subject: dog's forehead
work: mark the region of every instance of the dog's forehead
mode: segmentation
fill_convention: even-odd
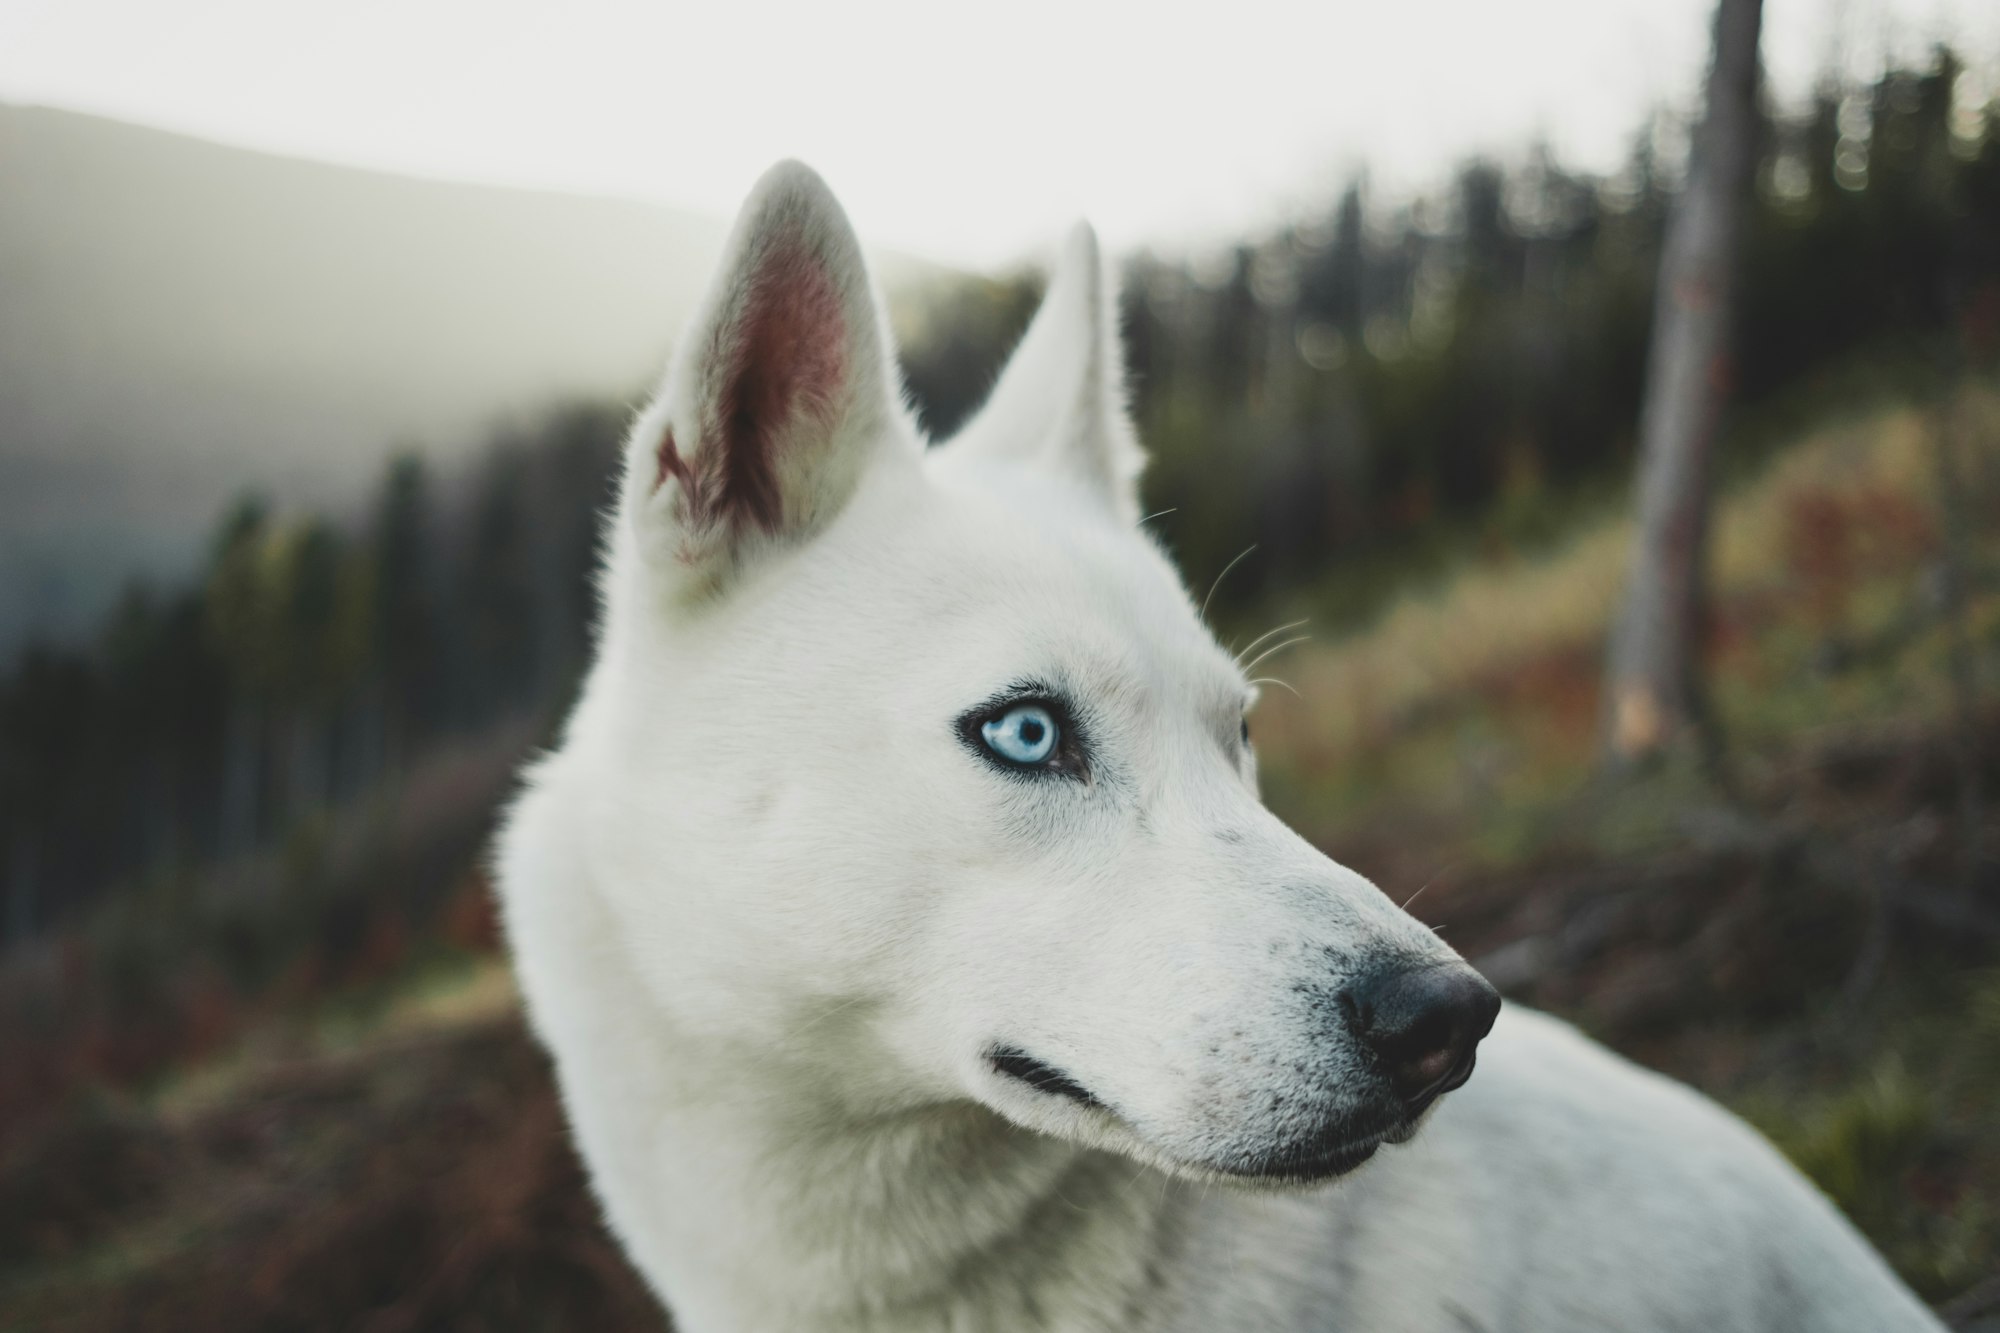
[[[893,525],[882,553],[894,572],[888,579],[913,616],[942,630],[951,626],[950,639],[983,652],[1012,640],[1022,660],[1035,658],[1084,677],[1117,677],[1144,687],[1165,678],[1235,706],[1244,691],[1241,675],[1202,622],[1171,562],[1144,528],[1126,526],[1092,497],[1026,469],[998,467],[929,489],[911,521]]]

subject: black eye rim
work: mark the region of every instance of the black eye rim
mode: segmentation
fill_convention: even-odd
[[[1010,776],[1037,779],[1054,776],[1080,781],[1088,779],[1087,749],[1073,710],[1059,693],[1039,683],[1025,682],[988,699],[962,715],[954,727],[962,743],[989,766]],[[1024,706],[1038,706],[1048,712],[1058,731],[1056,746],[1048,759],[1026,764],[1009,758],[994,750],[986,741],[982,729],[1014,709]]]

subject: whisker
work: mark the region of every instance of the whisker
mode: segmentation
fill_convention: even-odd
[[[1223,580],[1234,567],[1258,547],[1253,543],[1228,562],[1217,576],[1203,602],[1199,617],[1206,622],[1208,608],[1215,594]]]
[[[1275,685],[1286,689],[1303,702],[1303,696],[1293,685],[1282,679],[1274,677],[1259,677],[1246,682],[1252,686],[1268,684]]]
[[[1170,507],[1147,515],[1140,520],[1136,526],[1141,527],[1155,519],[1177,512],[1177,507]]]
[[[822,1022],[869,999],[866,994],[852,997],[831,1006],[789,1033],[789,1037],[796,1038]]]
[[[1447,865],[1435,873],[1403,902],[1402,907],[1405,910],[1425,891],[1445,875],[1456,869],[1456,865]]]
[[[1275,636],[1308,623],[1308,619],[1303,618],[1274,628],[1257,637],[1233,655],[1239,665],[1244,655]]]
[[[1247,672],[1255,669],[1259,664],[1285,649],[1310,640],[1312,635],[1300,635],[1279,642],[1263,651],[1250,661],[1239,668]]]

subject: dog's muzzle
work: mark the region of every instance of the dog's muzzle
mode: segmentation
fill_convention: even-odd
[[[1400,1144],[1414,1135],[1425,1112],[1439,1097],[1465,1084],[1474,1070],[1477,1044],[1490,1032],[1501,1006],[1500,996],[1479,974],[1460,962],[1384,971],[1339,994],[1337,1002],[1350,1036],[1368,1051],[1386,1093],[1368,1110],[1348,1110],[1328,1120],[1315,1131],[1276,1150],[1229,1168],[1231,1175],[1305,1183],[1346,1174],[1370,1159],[1384,1143]]]

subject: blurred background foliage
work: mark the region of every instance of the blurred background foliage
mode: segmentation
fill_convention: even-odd
[[[1663,114],[1609,179],[1571,173],[1546,149],[1466,166],[1421,198],[1379,199],[1361,175],[1319,212],[1219,253],[1131,260],[1124,309],[1152,525],[1231,642],[1301,619],[1313,642],[1277,656],[1254,728],[1273,805],[1318,843],[1380,881],[1505,986],[1745,1109],[1937,1300],[1972,1287],[2000,1266],[1999,864],[1991,802],[2000,785],[2000,710],[1953,675],[1993,680],[2000,645],[2000,110],[1946,50],[1864,84],[1828,79],[1808,106],[1766,117],[1744,268],[1716,530],[1708,658],[1731,763],[1723,790],[1672,767],[1620,785],[1591,781],[1597,666],[1631,531],[1626,503],[1663,223],[1685,164],[1685,126]],[[570,403],[498,431],[477,465],[438,476],[412,450],[392,465],[360,518],[277,511],[248,497],[218,521],[203,576],[190,586],[134,585],[87,649],[28,649],[0,684],[0,1286],[53,1326],[116,1327],[145,1310],[187,1311],[250,1266],[241,1327],[370,1327],[639,1326],[657,1319],[593,1224],[539,1065],[514,1028],[478,853],[518,758],[552,734],[588,660],[598,533],[630,404]],[[895,309],[911,399],[939,439],[974,409],[1038,301],[1038,276],[942,278]],[[1958,604],[1939,592],[1947,563],[1966,575]]]

